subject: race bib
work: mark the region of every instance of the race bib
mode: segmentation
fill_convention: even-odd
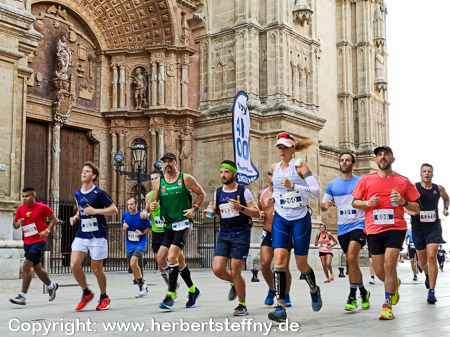
[[[352,220],[356,218],[357,210],[350,205],[343,205],[338,207],[338,216],[339,220]]]
[[[262,231],[262,239],[263,241],[267,234],[267,231],[263,230]]]
[[[35,223],[32,223],[25,226],[22,226],[22,230],[23,230],[24,237],[29,237],[38,234],[37,228]]]
[[[172,224],[172,230],[177,231],[183,230],[190,227],[190,223],[189,220],[186,219]]]
[[[239,216],[239,211],[234,210],[229,203],[223,203],[225,204],[220,204],[219,206],[221,217],[221,218],[225,219],[237,217]]]
[[[321,244],[321,248],[324,249],[328,249],[328,244]]]
[[[159,228],[163,228],[164,226],[164,221],[159,217],[161,216],[154,216],[154,222],[156,227]]]
[[[373,214],[374,222],[375,225],[391,225],[395,224],[394,217],[394,210],[392,209],[375,209],[377,210],[373,210]]]
[[[140,237],[135,231],[128,231],[128,240],[131,241],[135,241],[133,242],[139,241]]]
[[[431,222],[435,222],[437,218],[436,216],[436,212],[434,211],[420,211],[420,222],[424,222],[427,223]]]
[[[282,208],[298,208],[302,206],[303,206],[302,201],[301,195],[299,191],[291,191],[280,195],[280,204]]]
[[[409,248],[414,249],[415,249],[415,246],[413,242],[410,242],[409,244]]]
[[[86,219],[81,219],[81,228],[83,232],[91,232],[98,231],[98,226],[97,219],[95,218],[88,218]]]

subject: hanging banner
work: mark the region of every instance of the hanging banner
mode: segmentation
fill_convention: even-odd
[[[251,161],[249,145],[250,123],[250,112],[247,106],[248,96],[244,91],[239,91],[235,97],[233,105],[232,128],[233,132],[234,154],[234,160],[237,166],[237,175],[236,179],[238,184],[243,185],[248,185],[259,177],[259,173],[258,171]]]

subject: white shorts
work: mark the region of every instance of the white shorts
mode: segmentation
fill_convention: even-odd
[[[102,260],[107,258],[108,252],[108,241],[104,238],[83,239],[76,237],[73,242],[71,247],[73,251],[79,251],[87,253],[89,252],[92,260]]]

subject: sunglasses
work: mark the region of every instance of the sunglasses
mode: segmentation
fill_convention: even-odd
[[[281,139],[279,138],[289,139],[293,140],[292,136],[288,133],[279,133],[277,136],[277,140]]]
[[[267,174],[270,176],[274,175],[273,174],[273,172],[269,171]]]

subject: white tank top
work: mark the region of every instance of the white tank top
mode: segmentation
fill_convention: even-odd
[[[281,185],[281,178],[286,177],[292,183],[299,185],[307,186],[306,182],[298,175],[295,165],[295,160],[292,160],[286,169],[281,169],[281,161],[277,164],[272,178],[273,184],[273,197],[275,200],[274,208],[276,213],[289,221],[300,219],[306,216],[308,209],[307,207],[308,203],[308,195],[287,188]]]

